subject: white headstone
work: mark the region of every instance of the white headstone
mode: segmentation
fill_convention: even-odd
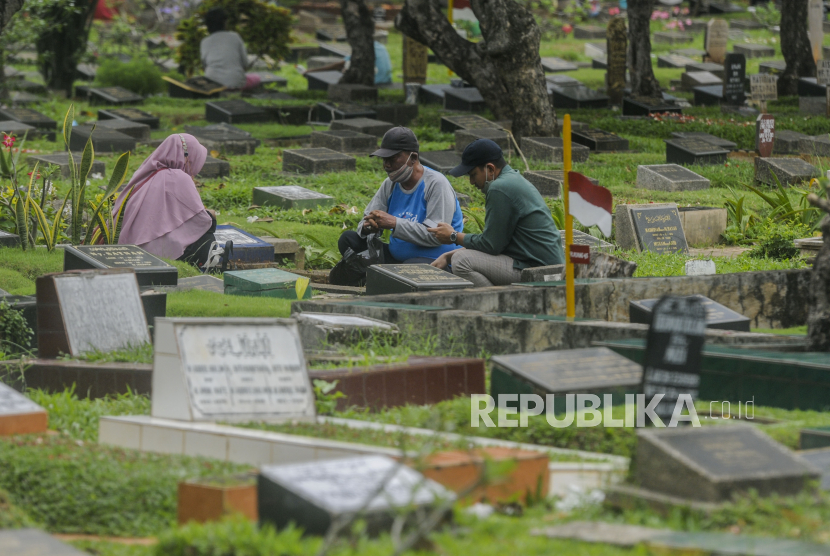
[[[758,101],[777,100],[777,76],[770,74],[752,74],[750,78],[751,96],[754,101]]]
[[[826,60],[822,59],[817,61],[817,83],[823,85],[830,84],[830,60]]]
[[[338,326],[360,327],[367,328],[395,329],[391,323],[356,315],[324,313],[309,313],[305,312],[294,315],[294,317],[301,321],[306,321],[317,324],[322,324]]]
[[[818,60],[822,58],[823,28],[823,22],[825,21],[823,0],[808,0],[808,20],[809,36],[814,60]]]
[[[729,29],[729,25],[727,21],[722,19],[712,19],[707,23],[705,43],[705,49],[711,61],[719,64],[723,64],[726,54]]]
[[[712,275],[716,274],[716,267],[714,261],[710,260],[700,260],[696,259],[694,260],[690,260],[685,263],[685,275],[690,276]]]
[[[276,421],[289,419],[312,420],[316,417],[314,395],[310,383],[296,322],[283,319],[254,318],[248,319],[165,318],[156,320],[152,407],[152,416],[179,420],[240,422],[253,420]]]
[[[29,414],[33,413],[44,412],[43,408],[28,398],[10,387],[0,382],[0,416]]]

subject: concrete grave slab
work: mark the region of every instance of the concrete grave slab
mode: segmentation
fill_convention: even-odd
[[[562,138],[554,137],[526,137],[522,139],[521,146],[524,153],[528,158],[552,162],[563,162],[563,154],[564,144]],[[572,141],[572,150],[571,154],[573,162],[583,162],[588,160],[591,149],[587,146]]]
[[[664,140],[666,144],[666,164],[694,165],[696,164],[705,165],[713,165],[725,163],[728,154],[727,150],[716,146],[709,142],[695,137],[690,138],[670,139]]]
[[[445,151],[428,151],[419,153],[419,159],[423,165],[445,174],[461,163],[461,155],[455,151],[449,150]]]
[[[233,124],[244,123],[261,123],[267,119],[266,114],[264,110],[245,101],[240,99],[213,101],[205,103],[205,118],[208,122]]]
[[[453,87],[444,90],[444,109],[450,111],[481,112],[486,109],[486,104],[481,94],[476,87],[465,87],[461,88]]]
[[[774,139],[773,154],[800,154],[799,142],[803,139],[807,139],[807,135],[802,133],[789,130],[780,130],[776,129]]]
[[[135,138],[110,128],[101,127],[97,127],[93,130],[93,126],[74,126],[70,139],[70,149],[74,151],[82,152],[88,140],[91,138],[93,146],[96,152],[105,153],[119,153],[135,151],[137,142]]]
[[[488,139],[492,140],[505,152],[512,150],[512,144],[509,136],[507,132],[500,128],[476,128],[472,129],[464,129],[455,131],[455,151],[462,153],[466,146],[477,139]]]
[[[100,109],[98,112],[98,118],[99,122],[107,120],[124,120],[148,125],[152,129],[158,129],[160,125],[159,118],[147,112],[134,108],[113,108],[109,109]]]
[[[336,151],[346,153],[360,153],[364,154],[369,153],[377,149],[378,141],[378,137],[374,135],[370,135],[350,130],[330,130],[328,131],[314,131],[311,135],[311,146],[314,148],[327,148]]]
[[[91,104],[101,104],[118,105],[135,104],[143,102],[144,98],[138,94],[119,86],[111,87],[93,87],[89,89],[89,100]]]
[[[34,167],[37,162],[41,168],[50,164],[55,165],[60,167],[60,176],[66,178],[70,178],[69,154],[65,152],[59,152],[59,153],[43,155],[30,155],[27,161],[30,167]],[[93,161],[90,171],[90,175],[95,174],[105,175],[105,164],[101,159]],[[73,161],[76,166],[76,171],[79,171],[82,155],[80,152],[72,152]]]
[[[231,168],[230,163],[226,160],[219,159],[209,156],[207,156],[204,164],[201,170],[196,176],[205,179],[224,177],[229,176],[231,172]]]
[[[523,175],[540,193],[543,197],[560,198],[564,180],[564,170],[548,170],[546,171],[525,171]],[[599,180],[592,178],[587,178],[595,185],[599,185]]]
[[[288,185],[290,186],[275,186],[257,187],[253,189],[253,204],[264,206],[277,206],[284,209],[300,209],[324,207],[329,207],[336,204],[336,198],[298,186]]]
[[[744,54],[747,59],[752,58],[763,58],[768,57],[770,58],[775,56],[775,49],[771,46],[756,44],[744,44],[736,43],[733,47],[734,52]]]
[[[642,188],[663,191],[687,191],[708,189],[711,181],[681,166],[674,164],[666,164],[664,165],[640,165],[637,169],[637,186]]]
[[[813,178],[821,177],[821,172],[814,166],[799,158],[773,158],[757,157],[755,160],[755,180],[762,183],[773,186],[777,186],[776,178],[783,185],[788,186],[808,182]]]
[[[440,128],[443,133],[452,133],[459,130],[486,128],[495,128],[500,129],[503,127],[496,122],[477,115],[469,114],[463,114],[459,115],[449,115],[441,117],[441,124]]]
[[[543,70],[547,73],[551,73],[573,71],[578,69],[578,66],[572,63],[556,57],[544,57],[541,59]]]
[[[627,151],[629,147],[629,141],[612,133],[597,129],[586,129],[588,130],[572,131],[572,141],[588,147],[592,151],[600,152],[621,151]]]
[[[391,123],[368,118],[351,118],[351,119],[331,121],[330,130],[350,130],[378,137],[382,137],[390,129],[394,127]]]
[[[149,125],[124,119],[111,119],[107,120],[99,120],[96,124],[96,128],[113,130],[143,142],[149,141],[151,137],[151,129]]]
[[[337,84],[330,84],[327,91],[327,95],[330,100],[336,102],[366,102],[373,103],[378,101],[378,88],[356,84],[335,83]]]

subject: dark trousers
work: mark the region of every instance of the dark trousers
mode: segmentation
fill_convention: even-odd
[[[359,253],[368,249],[367,240],[359,236],[358,233],[352,230],[347,230],[342,233],[338,241],[338,246],[341,256],[343,256],[347,248],[351,248],[354,252]],[[405,261],[398,261],[392,255],[388,244],[383,243],[384,264],[430,264],[434,259],[423,257],[417,257],[409,259]]]
[[[207,262],[211,245],[216,241],[214,233],[216,229],[216,220],[211,214],[212,224],[209,230],[198,239],[186,248],[182,256],[177,259],[194,265],[200,268],[204,266]]]

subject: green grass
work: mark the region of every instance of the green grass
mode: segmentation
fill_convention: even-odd
[[[167,299],[167,317],[260,317],[287,318],[290,314],[291,300],[261,297],[234,296],[198,290],[169,293]]]
[[[807,325],[783,329],[755,329],[752,331],[759,333],[763,333],[783,335],[807,335]]]

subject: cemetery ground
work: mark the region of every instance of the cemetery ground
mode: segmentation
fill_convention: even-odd
[[[304,537],[294,528],[276,533],[239,518],[216,523],[176,526],[177,484],[198,477],[231,478],[255,470],[249,466],[212,459],[148,453],[97,444],[99,417],[150,414],[150,399],[134,392],[95,400],[79,399],[76,392],[49,393],[29,389],[28,396],[48,411],[50,433],[0,438],[0,529],[35,526],[63,536],[75,547],[106,556],[265,554],[313,554],[323,542],[319,537]],[[578,520],[595,520],[695,532],[728,532],[830,544],[830,498],[825,490],[809,490],[795,496],[743,497],[708,513],[687,508],[662,512],[641,504],[622,510],[580,499],[530,500],[520,517],[509,503],[488,519],[477,518],[458,506],[453,523],[438,529],[416,551],[441,554],[550,554],[619,555],[651,554],[646,547],[626,548],[532,535],[532,531]],[[754,160],[737,152],[722,165],[689,167],[712,182],[708,190],[674,192],[636,188],[638,165],[665,163],[665,140],[675,131],[707,132],[737,144],[737,149],[754,150],[755,118],[721,113],[720,108],[691,107],[681,119],[655,118],[623,121],[615,110],[557,110],[558,118],[569,112],[574,120],[628,139],[629,153],[594,153],[573,168],[612,190],[615,204],[673,202],[681,206],[723,206],[743,200],[743,210],[753,211],[758,221],[752,226],[731,214],[726,242],[709,250],[734,245],[753,249],[737,256],[713,257],[718,274],[807,267],[802,256],[774,251],[775,238],[788,234],[787,241],[813,233],[769,218],[773,208],[743,184],[753,184]],[[308,144],[307,135],[319,126],[262,123],[236,125],[263,142],[254,155],[236,155],[218,151],[210,155],[230,161],[231,176],[197,180],[205,206],[217,210],[217,220],[261,236],[296,239],[305,249],[306,269],[326,270],[338,260],[336,242],[343,229],[356,227],[365,206],[385,176],[377,160],[358,156],[355,172],[302,175],[282,173],[283,150]],[[408,406],[371,412],[358,409],[332,410],[336,399],[318,390],[318,410],[333,417],[465,434],[628,458],[636,451],[636,432],[629,428],[551,428],[542,417],[531,417],[527,428],[470,428],[470,398],[462,397],[428,406]],[[404,328],[397,342],[378,336],[339,347],[335,355],[308,361],[311,369],[401,362],[414,355],[491,356],[486,345],[474,352],[441,348],[433,334]],[[459,441],[445,437],[352,428],[331,420],[315,424],[294,422],[278,425],[247,423],[244,427],[413,451],[460,447]],[[291,300],[235,296],[193,290],[167,294],[167,317],[289,317]],[[0,249],[0,288],[16,295],[34,295],[36,277],[63,269],[63,251]],[[798,449],[801,429],[830,426],[830,412],[756,407],[754,427],[789,448]],[[295,184],[335,197],[334,208],[307,210],[251,207],[253,187]],[[185,125],[204,125],[204,101],[151,97],[138,107],[161,117],[161,129],[152,131],[153,140],[184,130]],[[782,98],[767,107],[776,115],[776,128],[816,135],[830,131],[827,118],[799,114],[797,98]],[[617,252],[638,265],[636,277],[683,275],[686,260],[707,255],[705,249],[694,255]],[[441,108],[423,104],[412,126],[424,151],[452,149],[455,135],[440,132]],[[357,526],[354,533],[335,545],[331,554],[391,554],[394,546],[388,535],[371,538]],[[280,70],[295,101],[280,101],[286,106],[310,106],[326,99],[325,94],[305,90],[306,82],[290,65]],[[464,231],[478,232],[477,218],[483,218],[484,197],[464,179],[449,178],[455,190],[471,197]],[[586,63],[585,42],[571,38],[543,43],[541,54]],[[83,356],[90,362],[153,363],[152,346]],[[50,99],[32,107],[60,122],[71,101]],[[604,71],[583,68],[567,73],[593,89],[603,86]],[[23,157],[60,150],[60,142],[27,139]],[[77,124],[95,121],[99,107],[74,99]],[[781,58],[776,35],[763,30],[745,32],[748,40],[771,45]],[[401,65],[400,35],[391,32],[388,45],[394,68]],[[153,150],[141,143],[130,159],[129,176]],[[681,69],[654,68],[664,88],[680,77]],[[429,83],[448,82],[445,66],[429,64]],[[588,455],[552,453],[552,461],[591,461]],[[181,279],[199,275],[191,266],[172,261]],[[824,174],[830,167],[830,159],[804,156]],[[402,92],[380,90],[381,101],[402,102]],[[561,228],[562,200],[546,199]],[[560,169],[562,165],[530,160],[531,170]],[[804,325],[793,329],[756,330],[786,335],[806,333]],[[116,157],[98,152],[96,158],[106,163],[108,177]],[[805,194],[794,188],[784,193],[796,206]],[[655,57],[679,47],[653,43]],[[510,152],[510,165],[524,171],[522,158]],[[747,73],[757,73],[759,59],[747,60]],[[704,399],[696,403],[701,415],[708,414],[710,405]],[[702,48],[702,35],[698,35],[684,47]],[[10,377],[21,370],[12,363],[4,368]],[[55,185],[60,196],[68,185],[60,179]],[[625,406],[615,406],[613,417],[624,416]],[[274,106],[275,102],[246,99],[253,104]],[[689,93],[671,92],[684,99]]]

